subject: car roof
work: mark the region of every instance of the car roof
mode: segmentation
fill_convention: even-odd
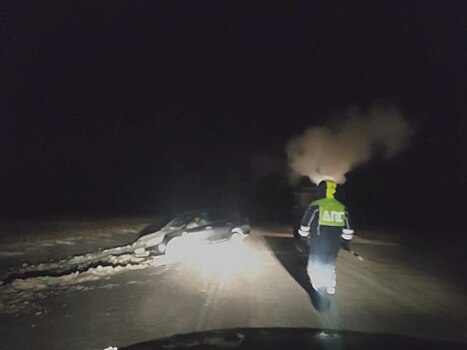
[[[202,208],[200,209],[187,211],[179,213],[173,216],[174,217],[189,215],[194,215],[201,212],[213,212],[232,213],[222,208]]]

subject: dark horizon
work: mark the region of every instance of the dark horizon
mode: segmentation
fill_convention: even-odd
[[[467,85],[465,7],[460,1],[444,5],[433,2],[370,2],[366,4],[284,6],[280,5],[242,7],[234,3],[188,3],[183,7],[171,2],[146,3],[130,6],[120,3],[81,3],[65,2],[45,4],[4,3],[3,56],[6,86],[0,141],[2,201],[0,217],[45,217],[57,215],[148,214],[208,205],[236,206],[245,211],[270,210],[272,217],[289,209],[291,191],[286,182],[284,143],[310,126],[333,123],[335,114],[351,106],[365,107],[382,98],[399,105],[417,131],[408,150],[389,162],[375,160],[350,173],[340,195],[356,214],[356,225],[384,224],[443,227],[445,214],[461,217],[465,168],[465,122]],[[452,205],[436,206],[443,201]]]

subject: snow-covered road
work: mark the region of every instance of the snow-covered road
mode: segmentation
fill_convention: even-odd
[[[368,333],[379,332],[445,339],[467,342],[467,290],[454,275],[448,274],[442,260],[415,253],[400,245],[361,239],[352,244],[355,250],[366,258],[364,262],[345,252],[341,252],[338,262],[338,288],[330,309],[319,313],[313,305],[306,290],[308,286],[302,263],[290,236],[256,229],[250,238],[239,247],[224,242],[209,247],[200,254],[195,254],[178,261],[159,259],[155,261],[140,260],[122,249],[93,253],[53,263],[22,267],[18,272],[42,271],[38,276],[29,275],[27,279],[13,279],[6,285],[0,286],[0,335],[4,349],[103,349],[110,346],[120,347],[148,340],[194,331],[240,327],[311,327],[360,331]],[[47,276],[47,271],[55,271],[55,276]]]

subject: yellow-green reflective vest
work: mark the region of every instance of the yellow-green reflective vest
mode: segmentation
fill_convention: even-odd
[[[310,205],[319,207],[319,225],[322,225],[338,227],[345,227],[345,206],[337,200],[333,198],[324,198],[317,200],[313,201]]]

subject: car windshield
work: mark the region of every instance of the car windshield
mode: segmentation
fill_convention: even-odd
[[[170,221],[164,226],[167,228],[177,228],[182,227],[189,223],[192,219],[193,218],[193,214],[189,214],[185,215],[181,215],[176,217]]]

